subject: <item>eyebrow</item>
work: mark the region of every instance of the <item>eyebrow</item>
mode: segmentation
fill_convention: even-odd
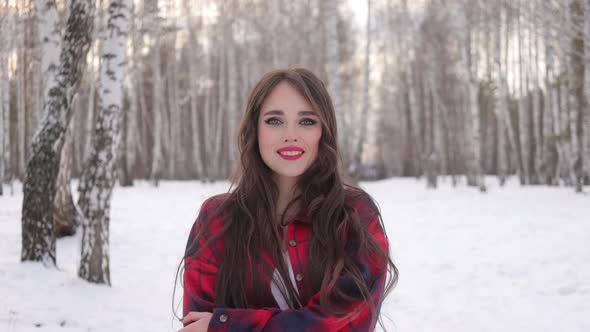
[[[270,110],[264,113],[263,116],[272,115],[284,115],[284,113],[282,110],[272,109],[274,110]],[[300,116],[319,116],[313,111],[299,111],[298,114]]]

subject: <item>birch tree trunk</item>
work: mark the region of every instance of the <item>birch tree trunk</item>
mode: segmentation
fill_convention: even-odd
[[[470,133],[469,138],[471,151],[469,152],[468,173],[467,179],[469,184],[477,187],[482,192],[486,191],[483,175],[481,156],[480,117],[478,97],[479,91],[479,83],[477,78],[478,50],[477,42],[472,31],[473,28],[467,8],[462,9],[461,18],[461,25],[458,30],[461,35],[462,53],[461,59],[466,81],[467,107],[470,118]]]
[[[59,61],[60,40],[61,34],[59,28],[57,10],[55,1],[46,1],[36,0],[39,24],[39,33],[41,48],[41,80],[43,96],[48,96],[49,88],[56,85],[56,71]],[[56,194],[54,202],[54,211],[53,215],[54,231],[57,237],[61,237],[74,234],[75,232],[75,209],[71,193],[70,182],[72,161],[71,144],[73,135],[72,130],[73,126],[71,124],[66,128],[64,146],[61,153],[60,165],[57,178],[56,187]]]
[[[569,131],[570,95],[569,86],[572,74],[571,63],[568,52],[570,51],[571,35],[562,33],[558,35],[558,55],[557,59],[561,59],[559,68],[564,72],[564,79],[558,80],[557,91],[557,113],[554,120],[556,124],[557,141],[559,148],[558,150],[560,155],[558,167],[557,168],[558,176],[566,185],[571,186],[575,184],[575,174],[573,168],[573,162],[571,138]],[[560,13],[560,25],[567,26],[571,22],[569,6],[570,2],[564,8]]]
[[[507,126],[509,114],[508,113],[508,104],[507,106],[508,93],[506,79],[504,75],[505,70],[502,64],[502,41],[503,13],[502,7],[499,5],[499,14],[500,22],[497,26],[495,44],[494,58],[497,75],[497,84],[499,88],[496,97],[494,108],[498,121],[497,120],[498,134],[498,140],[497,144],[498,148],[498,175],[500,185],[504,186],[508,172],[508,159],[505,140],[508,126]]]
[[[138,127],[137,134],[137,165],[142,165],[141,169],[145,177],[149,177],[151,169],[150,161],[148,157],[148,150],[149,148],[147,144],[149,118],[154,116],[150,114],[149,115],[146,97],[145,85],[146,79],[143,68],[144,68],[143,63],[138,62],[138,67],[136,72],[137,80],[137,84],[138,102],[139,106],[138,111],[138,119],[144,119],[141,122],[141,127]],[[138,16],[138,20],[139,26],[136,31],[148,31],[149,22],[148,20],[150,7],[146,8],[146,4],[150,5],[148,1],[144,1],[141,6],[140,14]],[[138,45],[138,50],[142,50],[145,46],[143,36],[139,36],[137,43]],[[138,55],[139,59],[143,58]]]
[[[558,90],[559,96],[559,122],[557,123],[559,127],[558,132],[560,133],[558,138],[561,142],[561,150],[560,167],[558,168],[561,178],[565,180],[565,184],[569,186],[573,186],[575,182],[575,173],[573,167],[573,157],[571,139],[568,134],[569,128],[570,107],[569,104],[569,91],[567,83],[561,83]]]
[[[6,132],[6,127],[4,121],[5,116],[5,112],[3,100],[3,91],[0,91],[0,196],[4,195],[3,194],[3,185],[5,177],[5,138],[8,136]],[[3,50],[0,50],[0,90],[5,88],[5,83],[8,79],[6,74],[4,72],[4,61]],[[0,35],[0,37],[0,42],[2,39]]]
[[[117,177],[121,186],[130,186],[133,184],[127,161],[128,160],[126,156],[132,148],[128,146],[129,140],[128,141],[129,129],[129,109],[122,108],[120,115],[120,137],[117,156],[118,156],[117,164],[116,169]]]
[[[193,145],[193,164],[196,169],[197,176],[203,179],[203,170],[204,172],[203,159],[201,153],[201,145],[200,124],[198,110],[198,88],[197,79],[198,75],[197,56],[191,52],[195,52],[198,54],[199,49],[195,32],[196,27],[192,26],[190,18],[191,7],[188,0],[184,0],[186,25],[188,28],[188,50],[192,56],[187,56],[188,65],[190,74],[189,79],[189,96],[191,131],[191,138]]]
[[[53,225],[53,205],[55,194],[55,185],[64,139],[64,134],[72,116],[71,107],[72,99],[81,79],[91,38],[94,4],[91,0],[71,0],[70,5],[70,13],[63,39],[59,65],[56,77],[56,85],[50,88],[45,102],[43,119],[40,123],[40,127],[32,142],[32,153],[27,165],[25,180],[23,186],[22,233],[22,246],[21,261],[42,261],[46,264],[56,265],[55,240]]]
[[[271,4],[271,13],[270,18],[272,26],[270,40],[271,44],[272,64],[274,68],[278,68],[280,59],[279,54],[279,38],[278,34],[280,30],[279,31],[280,17],[280,0],[275,0],[270,2]]]
[[[169,156],[167,159],[169,162],[168,167],[170,174],[170,178],[174,179],[178,178],[179,172],[179,165],[183,165],[182,161],[180,160],[182,153],[178,152],[181,147],[180,137],[181,129],[180,125],[181,119],[180,109],[178,105],[179,101],[177,82],[177,71],[178,67],[175,52],[171,52],[167,58],[167,80],[169,119],[170,138],[167,145],[168,146]],[[170,47],[175,48],[176,41],[177,29],[174,25],[167,28],[172,36],[171,35]]]
[[[430,61],[428,66],[426,75],[428,80],[427,85],[431,94],[432,102],[432,117],[429,121],[431,123],[431,136],[427,159],[430,173],[427,186],[437,189],[438,181],[438,177],[446,172],[445,149],[443,134],[444,113],[448,112],[445,105],[445,101],[440,97],[439,88],[441,81],[441,68],[444,62],[438,59],[437,55],[431,52],[428,57]]]
[[[409,174],[419,177],[422,173],[421,156],[422,151],[421,136],[420,134],[422,130],[419,114],[420,115],[417,86],[415,79],[415,68],[411,64],[411,60],[413,59],[411,47],[413,47],[412,43],[408,42],[415,33],[408,6],[407,0],[402,1],[403,11],[405,16],[404,20],[406,25],[405,31],[406,35],[404,39],[404,46],[406,49],[405,55],[408,60],[406,76],[406,83],[408,91],[409,121],[409,135],[408,135],[410,144],[408,148],[410,152],[411,160],[410,165]]]
[[[101,55],[102,62],[100,80],[99,110],[97,116],[97,124],[93,139],[92,150],[84,168],[86,174],[82,177],[87,183],[83,186],[85,190],[81,192],[78,202],[82,215],[82,232],[81,259],[78,273],[80,277],[90,282],[110,284],[109,249],[110,206],[112,192],[116,177],[115,168],[120,137],[119,128],[123,97],[123,76],[125,71],[128,29],[132,0],[111,0],[108,10],[108,20],[101,37],[103,44]]]
[[[203,127],[203,136],[204,140],[210,139],[215,132],[213,127],[214,123],[212,120],[211,107],[213,97],[210,88],[207,88],[205,96],[203,121],[205,125]],[[211,166],[213,158],[213,149],[212,144],[207,144],[209,143],[204,141],[199,143],[204,145],[204,171],[203,178],[206,182],[212,179],[212,175]],[[213,57],[210,52],[207,56],[207,63],[206,70],[209,78],[213,76]]]
[[[59,62],[61,34],[59,27],[59,20],[55,0],[36,0],[37,12],[39,24],[39,37],[41,45],[41,56],[42,93],[43,98],[48,95],[49,89],[57,84],[56,79],[56,72]]]
[[[226,53],[223,40],[227,26],[227,18],[224,11],[226,6],[223,3],[220,15],[221,21],[221,30],[222,46],[218,47],[219,53],[219,71],[217,83],[217,106],[215,109],[214,125],[212,127],[214,130],[213,153],[212,162],[209,163],[210,170],[210,174],[214,174],[214,179],[219,179],[222,175],[222,153],[223,121],[224,115],[227,111],[226,74]]]
[[[541,129],[542,119],[541,103],[543,98],[541,85],[541,81],[539,75],[540,70],[539,69],[539,38],[540,40],[538,24],[534,24],[534,27],[529,27],[531,44],[533,40],[535,46],[531,45],[530,49],[534,51],[534,56],[531,60],[533,68],[534,85],[532,114],[533,121],[532,122],[534,144],[533,147],[534,150],[533,161],[534,166],[533,171],[533,184],[541,184],[541,171],[543,156],[542,158],[543,147],[545,143]],[[531,2],[530,12],[537,12],[539,9],[539,5],[533,2]]]
[[[585,0],[584,21],[584,64],[584,95],[585,97],[584,112],[582,117],[583,121],[583,129],[582,142],[583,148],[582,150],[584,159],[582,161],[586,178],[590,181],[590,0]]]
[[[559,161],[559,156],[557,152],[558,143],[554,140],[549,139],[559,132],[554,132],[554,121],[556,121],[554,115],[558,113],[556,109],[557,103],[557,95],[555,87],[554,60],[554,54],[552,32],[550,25],[551,21],[551,13],[546,10],[543,13],[543,40],[545,55],[545,87],[543,119],[542,134],[544,142],[542,150],[541,183],[553,185],[557,185],[556,172],[556,166]]]
[[[124,89],[127,93],[128,107],[121,110],[121,130],[117,166],[117,174],[119,183],[122,187],[133,186],[133,175],[132,168],[135,162],[136,125],[137,107],[138,107],[136,86],[138,79],[136,74],[138,63],[138,44],[137,40],[140,33],[136,30],[135,15],[135,6],[133,2],[129,11],[129,34],[131,41],[130,49],[131,59],[127,64],[123,82]]]
[[[351,166],[351,176],[357,179],[359,179],[362,168],[362,157],[364,144],[367,139],[367,132],[370,103],[370,78],[371,64],[370,59],[371,37],[372,37],[371,30],[371,0],[367,0],[366,42],[364,55],[365,59],[364,68],[364,77],[363,86],[364,90],[363,99],[363,104],[360,119],[360,130],[353,162]]]
[[[237,75],[238,71],[236,53],[236,44],[234,39],[234,35],[231,24],[228,24],[226,31],[227,36],[225,45],[227,45],[227,70],[228,92],[228,101],[227,105],[228,117],[228,134],[227,138],[228,154],[228,173],[231,173],[235,168],[238,157],[237,144],[237,133],[238,123],[240,116],[240,109],[238,105],[238,79]]]
[[[135,5],[133,3],[130,13],[130,35],[132,39],[131,52],[132,59],[131,64],[127,66],[129,72],[128,76],[130,79],[126,80],[127,84],[127,89],[129,97],[129,108],[126,113],[125,120],[126,120],[125,145],[125,154],[121,156],[124,160],[124,172],[127,176],[121,180],[121,186],[133,186],[134,168],[136,162],[136,158],[138,135],[137,123],[138,107],[137,85],[140,84],[139,76],[138,72],[140,63],[140,56],[139,58],[140,46],[139,39],[141,35],[137,29]]]
[[[92,134],[93,136],[96,120],[96,97],[98,74],[101,68],[100,55],[100,50],[102,46],[102,43],[99,37],[99,33],[105,25],[104,18],[104,4],[103,0],[99,0],[96,4],[95,13],[93,23],[92,39],[94,46],[90,48],[91,63],[98,63],[98,68],[89,67],[85,74],[87,75],[87,80],[89,81],[88,94],[88,102],[87,106],[84,141],[84,149],[81,162],[82,166],[89,157],[92,147]],[[83,186],[87,183],[82,177],[87,173],[81,172],[79,178],[77,192],[79,193],[85,190]],[[81,223],[78,219],[76,222]]]
[[[339,14],[338,10],[339,0],[326,0],[325,3],[326,20],[325,25],[327,41],[326,50],[328,81],[328,85],[333,104],[335,110],[338,130],[338,142],[344,164],[343,169],[348,169],[348,162],[350,155],[348,137],[348,132],[345,121],[344,112],[342,108],[341,98],[340,75],[339,71],[340,63],[340,50],[338,26],[338,20]]]
[[[161,73],[160,66],[161,62],[160,57],[160,20],[158,12],[158,0],[151,0],[145,4],[149,4],[148,13],[153,20],[152,22],[151,33],[154,40],[152,59],[152,73],[153,77],[152,82],[152,100],[153,124],[154,138],[152,154],[152,164],[150,178],[155,186],[157,186],[162,176],[163,156],[163,151],[162,143],[163,139],[162,108],[162,92]]]
[[[17,135],[16,139],[17,145],[18,164],[17,173],[20,179],[22,179],[24,174],[26,161],[25,143],[26,137],[26,118],[25,95],[25,74],[27,64],[25,46],[25,33],[24,2],[17,2],[18,21],[16,23],[16,53],[18,56],[18,63],[16,67],[16,98],[17,120]]]
[[[583,113],[584,93],[583,85],[584,81],[584,61],[581,56],[584,52],[583,37],[582,31],[575,30],[570,41],[568,72],[569,108],[569,129],[571,144],[571,166],[573,174],[573,179],[576,192],[582,192],[583,186],[582,161],[582,152],[578,127],[581,117]],[[569,6],[569,21],[571,26],[579,27],[583,27],[583,9],[581,0],[572,0]]]
[[[10,92],[9,94],[10,82],[8,60],[8,55],[11,47],[10,34],[11,25],[10,23],[11,17],[8,13],[9,4],[7,0],[2,3],[3,13],[0,23],[0,196],[3,195],[3,185],[6,178],[7,170],[10,160],[10,147],[9,143],[10,137],[10,123],[9,119],[10,109]]]
[[[518,46],[518,58],[517,58],[519,77],[518,113],[519,143],[521,155],[522,174],[521,183],[526,185],[530,184],[531,175],[530,164],[530,153],[529,130],[529,118],[528,95],[528,77],[525,69],[523,72],[524,60],[523,54],[524,52],[523,41],[524,37],[522,29],[520,8],[519,10],[516,23],[517,24]]]
[[[427,187],[433,188],[437,188],[437,179],[439,172],[439,151],[438,149],[441,143],[440,141],[441,137],[438,133],[439,129],[439,116],[440,110],[439,106],[441,102],[438,98],[438,94],[436,91],[436,85],[434,75],[435,68],[433,68],[436,61],[431,58],[432,63],[428,66],[426,74],[428,79],[427,86],[427,93],[426,97],[429,102],[427,107],[425,120],[427,129],[426,132],[427,136],[426,140],[427,144],[426,167],[425,167],[427,179]]]

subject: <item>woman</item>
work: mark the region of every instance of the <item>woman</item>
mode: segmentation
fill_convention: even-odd
[[[256,85],[251,93],[239,131],[240,166],[234,182],[235,188],[228,193],[209,198],[203,204],[188,240],[184,261],[183,332],[204,331],[370,331],[374,329],[383,299],[397,282],[398,271],[389,256],[388,245],[379,211],[368,194],[360,189],[344,184],[339,173],[339,158],[336,120],[331,100],[323,83],[309,70],[296,68],[270,71]],[[385,283],[388,270],[391,274],[386,288]]]

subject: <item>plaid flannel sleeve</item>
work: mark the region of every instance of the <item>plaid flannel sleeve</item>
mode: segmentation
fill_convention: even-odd
[[[239,309],[215,307],[214,302],[214,289],[215,277],[218,270],[213,253],[205,249],[205,252],[189,262],[185,261],[185,270],[184,279],[185,287],[183,303],[183,311],[184,315],[192,311],[205,311],[214,313],[207,330],[211,332],[232,331],[300,331],[316,332],[343,331],[373,331],[375,324],[371,319],[370,307],[362,298],[348,306],[350,314],[343,317],[331,315],[320,306],[320,293],[315,294],[303,308],[291,310],[282,310],[278,308],[252,309]],[[359,261],[361,271],[371,286],[370,290],[372,299],[378,314],[382,303],[387,273],[386,268],[377,266],[372,260]],[[375,216],[369,223],[369,230],[383,249],[388,251],[388,243],[384,233]],[[347,285],[352,293],[355,287],[349,278],[342,276],[338,282],[346,292]]]

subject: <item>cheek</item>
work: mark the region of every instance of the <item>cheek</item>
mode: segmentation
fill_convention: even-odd
[[[315,130],[309,133],[307,140],[308,143],[313,150],[314,154],[317,154],[317,152],[319,148],[319,144],[321,137],[322,132],[321,127],[317,130]]]
[[[273,132],[262,126],[259,126],[258,131],[258,143],[261,154],[264,154],[269,148],[273,146]]]

